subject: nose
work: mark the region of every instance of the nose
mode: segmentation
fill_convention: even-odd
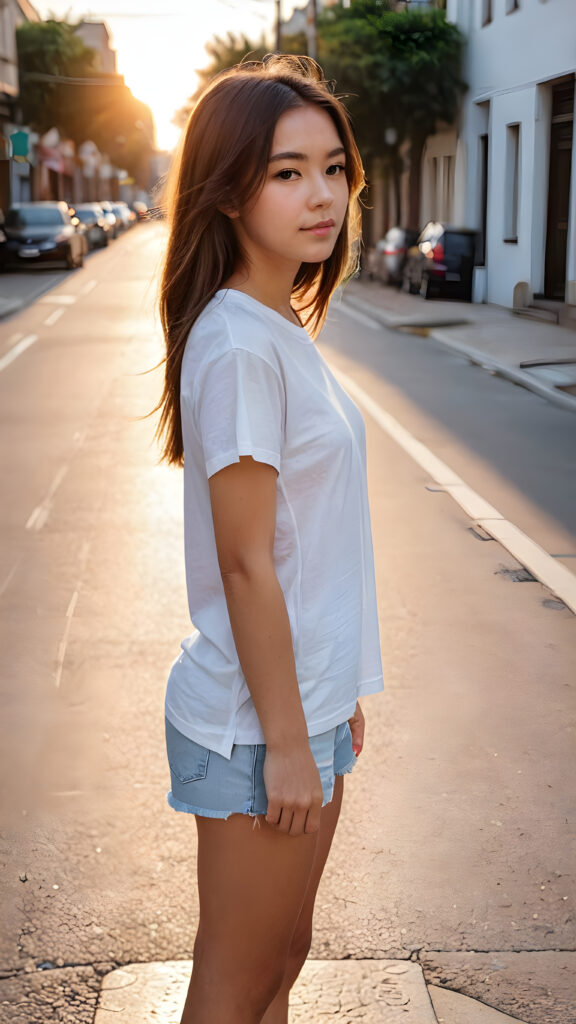
[[[334,194],[331,185],[330,179],[323,172],[315,175],[311,184],[308,201],[311,208],[319,208],[317,207],[327,208],[331,206],[334,200]]]

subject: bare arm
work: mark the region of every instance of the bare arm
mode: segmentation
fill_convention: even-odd
[[[292,836],[318,831],[322,791],[318,770],[310,750],[296,673],[289,619],[283,594],[275,572],[273,550],[276,515],[276,470],[268,464],[255,461],[251,456],[241,456],[240,461],[214,474],[209,481],[216,544],[231,626],[241,666],[264,733],[267,749],[264,775],[268,799],[267,820]]]

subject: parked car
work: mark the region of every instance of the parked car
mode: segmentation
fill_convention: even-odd
[[[107,200],[100,200],[98,205],[102,208],[105,220],[107,221],[111,229],[111,238],[116,239],[122,227],[122,222],[120,216],[117,216],[114,211],[112,202]]]
[[[4,269],[10,266],[20,267],[33,264],[62,262],[70,269],[82,266],[84,254],[87,250],[87,243],[82,230],[78,230],[66,202],[60,201],[39,201],[13,204],[7,212],[0,236],[0,268]]]
[[[136,221],[136,215],[132,213],[126,203],[121,201],[111,203],[113,212],[119,220],[122,230],[127,230]]]
[[[76,205],[74,208],[75,215],[85,227],[88,244],[91,249],[108,246],[112,231],[111,225],[104,216],[104,212],[98,203],[82,203]]]
[[[147,219],[149,214],[147,205],[142,201],[136,200],[132,202],[131,207],[137,217],[138,221],[142,220]]]
[[[414,245],[418,236],[418,232],[411,229],[407,229],[395,226],[389,229],[384,237],[378,241],[372,255],[369,267],[370,276],[374,277],[386,284],[402,284],[403,269],[409,247]]]
[[[409,249],[403,273],[403,289],[412,293],[419,293],[426,299],[439,296],[459,298],[468,301],[472,301],[472,277],[477,255],[479,235],[473,229],[461,228],[430,221],[419,235],[416,246]]]

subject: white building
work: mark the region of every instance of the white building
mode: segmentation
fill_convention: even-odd
[[[116,52],[111,45],[112,36],[108,25],[102,21],[89,21],[83,20],[75,29],[76,34],[81,38],[85,46],[93,48],[97,53],[96,66],[99,71],[115,75],[117,71]]]
[[[576,59],[576,0],[447,0],[447,17],[459,27],[468,40],[463,71],[469,89],[463,99],[459,126],[439,132],[429,139],[422,160],[421,220],[438,219],[480,229],[483,266],[476,268],[474,299],[511,307],[546,299],[576,307],[576,135],[573,131]]]

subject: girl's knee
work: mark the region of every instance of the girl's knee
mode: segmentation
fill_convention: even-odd
[[[286,972],[286,959],[268,955],[266,960],[257,964],[244,962],[240,955],[232,957],[226,952],[212,948],[199,932],[194,947],[193,978],[196,974],[196,982],[212,992],[216,1005],[229,1008],[232,1015],[230,1019],[234,1019],[239,1007],[246,1013],[246,1020],[254,1019],[258,1021],[282,987]]]
[[[303,966],[308,956],[312,942],[312,926],[309,924],[304,927],[297,928],[292,939],[288,955],[290,968],[298,967],[298,971]]]

